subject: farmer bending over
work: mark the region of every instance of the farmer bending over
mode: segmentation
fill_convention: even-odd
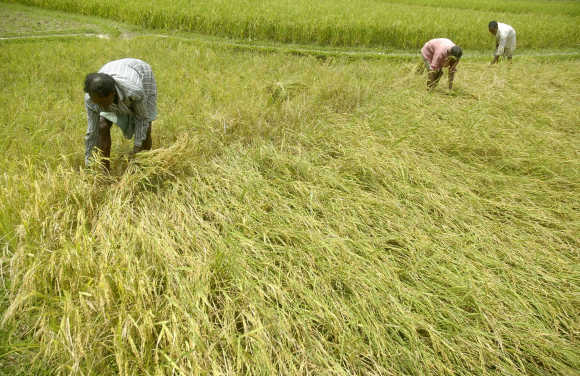
[[[150,66],[142,60],[130,58],[108,62],[96,73],[91,73],[86,76],[84,85],[85,99],[88,121],[88,127],[85,139],[85,165],[90,166],[95,146],[103,155],[105,169],[110,170],[111,129],[112,123],[116,123],[128,140],[134,136],[134,145],[133,154],[143,150],[150,150],[152,146],[151,131],[151,123],[157,117],[156,102],[157,91],[155,80]]]
[[[491,34],[495,35],[496,39],[496,43],[495,47],[494,58],[490,65],[492,65],[498,62],[500,56],[504,56],[507,57],[509,62],[511,63],[513,53],[516,47],[516,33],[513,27],[509,25],[503,23],[499,23],[495,21],[491,21],[488,26],[488,29]]]
[[[450,40],[445,38],[431,39],[422,47],[421,52],[423,59],[425,68],[428,70],[427,88],[430,90],[436,87],[443,73],[443,67],[449,67],[448,78],[449,76],[449,89],[452,89],[454,76],[457,66],[462,55],[462,49]]]

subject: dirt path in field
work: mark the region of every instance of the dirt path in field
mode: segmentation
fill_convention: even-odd
[[[330,48],[315,46],[280,44],[264,42],[247,43],[198,34],[178,34],[145,32],[136,29],[132,26],[92,17],[75,15],[12,4],[0,3],[0,41],[19,41],[49,39],[97,38],[101,39],[120,40],[139,38],[164,38],[192,42],[209,46],[217,46],[242,50],[262,52],[276,52],[325,57],[329,56],[359,58],[410,58],[419,56],[419,51],[383,51],[379,49],[351,48]],[[580,49],[570,49],[566,50],[519,50],[517,56],[539,57],[576,56],[580,55]],[[465,56],[469,58],[478,58],[489,57],[492,51],[466,51]]]
[[[23,40],[42,39],[65,38],[77,38],[82,37],[87,38],[110,39],[112,38],[106,34],[82,33],[63,33],[65,34],[58,33],[53,34],[35,34],[29,35],[7,36],[0,36],[0,40],[7,40],[5,41],[14,40]]]
[[[197,42],[202,44],[223,46],[233,48],[260,51],[284,52],[309,55],[343,56],[347,57],[366,58],[409,57],[418,56],[419,52],[413,52],[395,51],[397,52],[355,51],[346,49],[338,49],[310,48],[303,46],[273,45],[263,44],[246,44],[212,38],[179,36],[159,33],[124,32],[117,36],[112,36],[107,34],[95,33],[61,33],[0,36],[0,41],[19,40],[51,39],[86,38],[109,39],[118,39],[125,40],[137,38],[159,38],[180,40],[184,41]],[[580,55],[580,51],[524,51],[518,55],[523,56],[538,57],[575,56]],[[488,56],[490,52],[476,51],[477,52],[465,53],[466,57],[481,57]]]

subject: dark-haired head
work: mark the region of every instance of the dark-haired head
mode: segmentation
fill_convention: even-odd
[[[450,55],[455,57],[458,61],[462,56],[462,50],[460,46],[455,45],[455,46],[452,47],[450,51]]]
[[[489,21],[488,28],[490,30],[494,30],[498,28],[498,24],[497,21],[491,21],[490,23]]]
[[[104,73],[91,73],[86,76],[84,84],[84,92],[89,94],[92,97],[106,97],[113,93],[115,89],[115,82],[113,78],[109,75]]]

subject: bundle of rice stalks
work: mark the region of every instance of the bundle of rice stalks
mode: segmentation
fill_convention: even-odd
[[[114,189],[120,193],[129,194],[145,190],[148,191],[156,191],[181,176],[186,175],[200,154],[198,148],[199,142],[194,140],[189,136],[185,135],[174,144],[170,146],[136,154],[129,159],[127,167],[124,173],[120,176],[120,180],[114,185]]]

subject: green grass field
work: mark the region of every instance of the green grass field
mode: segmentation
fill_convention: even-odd
[[[445,36],[467,49],[484,49],[494,44],[492,38],[486,34],[488,22],[494,19],[513,25],[518,32],[518,45],[522,48],[548,48],[577,47],[580,42],[580,4],[576,1],[553,1],[545,0],[523,1],[469,1],[449,0],[445,1],[423,0],[392,1],[378,0],[320,0],[315,2],[307,0],[282,1],[276,0],[218,0],[202,1],[180,0],[140,0],[124,2],[106,0],[12,0],[16,2],[89,15],[100,16],[149,28],[176,29],[239,39],[300,43],[339,46],[363,46],[396,49],[420,48],[427,39]]]
[[[141,36],[126,40],[62,39],[0,41],[0,252],[0,375],[239,375],[575,375],[580,366],[579,336],[579,132],[580,67],[577,55],[557,57],[516,56],[512,65],[486,66],[490,59],[472,58],[461,62],[453,92],[442,83],[432,94],[425,91],[425,77],[415,74],[416,58],[376,59],[304,56],[228,48],[226,44]],[[153,125],[154,150],[128,163],[126,156],[133,146],[115,129],[111,176],[83,168],[83,138],[87,122],[82,99],[82,79],[107,61],[127,56],[143,58],[154,67],[159,88],[159,118]],[[48,13],[30,12],[30,19],[53,19],[45,31],[84,28],[99,32],[104,21],[72,18],[69,24]],[[34,25],[17,24],[20,33],[37,32]]]

